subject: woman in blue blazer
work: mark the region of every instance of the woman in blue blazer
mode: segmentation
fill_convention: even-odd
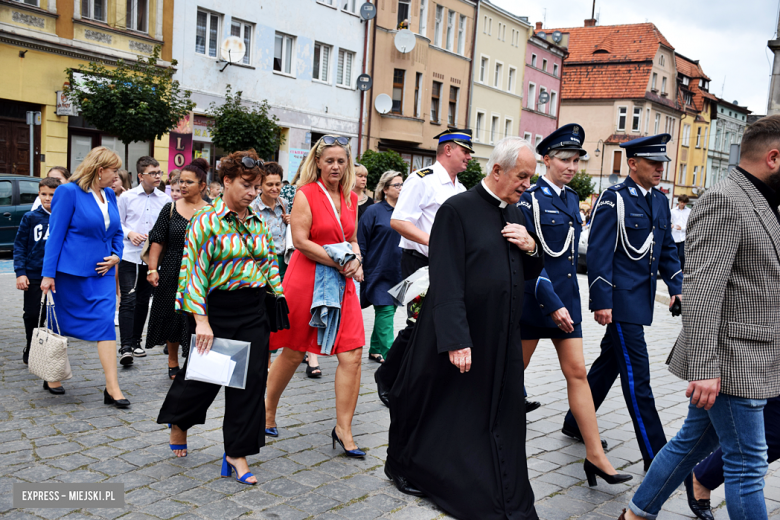
[[[122,163],[118,155],[105,147],[96,147],[88,154],[68,183],[60,187],[53,198],[48,240],[46,246],[43,267],[41,289],[45,295],[51,289],[56,307],[58,321],[62,334],[87,341],[97,341],[99,355],[106,379],[104,402],[124,409],[131,404],[124,397],[118,385],[116,354],[116,335],[114,321],[116,308],[114,266],[119,263],[123,249],[123,234],[115,194],[110,188]]]

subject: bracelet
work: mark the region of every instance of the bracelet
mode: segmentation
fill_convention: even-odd
[[[147,274],[157,273],[158,272],[157,269],[149,269],[147,272]]]

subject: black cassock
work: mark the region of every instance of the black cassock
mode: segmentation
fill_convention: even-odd
[[[500,203],[479,184],[467,192],[451,197],[439,208],[430,237],[430,287],[396,381],[390,395],[391,420],[387,463],[392,471],[405,477],[448,513],[462,520],[537,519],[533,494],[528,478],[525,450],[526,425],[523,389],[523,359],[520,335],[520,320],[523,304],[524,281],[538,276],[543,266],[542,257],[532,257],[507,241],[500,232],[507,222],[525,224],[524,216],[514,204],[500,209]],[[472,348],[472,366],[470,372],[462,374],[449,360],[448,351]]]

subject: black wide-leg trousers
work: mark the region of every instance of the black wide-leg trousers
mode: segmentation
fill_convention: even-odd
[[[214,290],[208,297],[207,304],[209,323],[216,338],[251,342],[248,370],[245,390],[225,387],[225,410],[223,422],[223,436],[226,455],[234,458],[257,454],[265,442],[265,411],[264,398],[266,390],[270,331],[264,304],[265,288],[251,289],[247,288],[233,291]],[[208,409],[219,392],[221,386],[192,380],[184,380],[190,355],[183,369],[174,380],[160,411],[157,422],[161,424],[173,424],[186,431],[194,425],[205,423]],[[195,331],[194,319],[190,318],[190,331]]]

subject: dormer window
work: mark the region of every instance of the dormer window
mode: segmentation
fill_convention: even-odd
[[[690,82],[690,78],[686,77],[687,76],[682,76],[682,84],[686,86],[688,86]]]
[[[597,49],[592,53],[595,54],[609,54],[609,52],[607,49],[599,48],[601,49]]]
[[[684,100],[686,105],[692,105],[692,96],[690,93],[686,92],[683,94]]]

